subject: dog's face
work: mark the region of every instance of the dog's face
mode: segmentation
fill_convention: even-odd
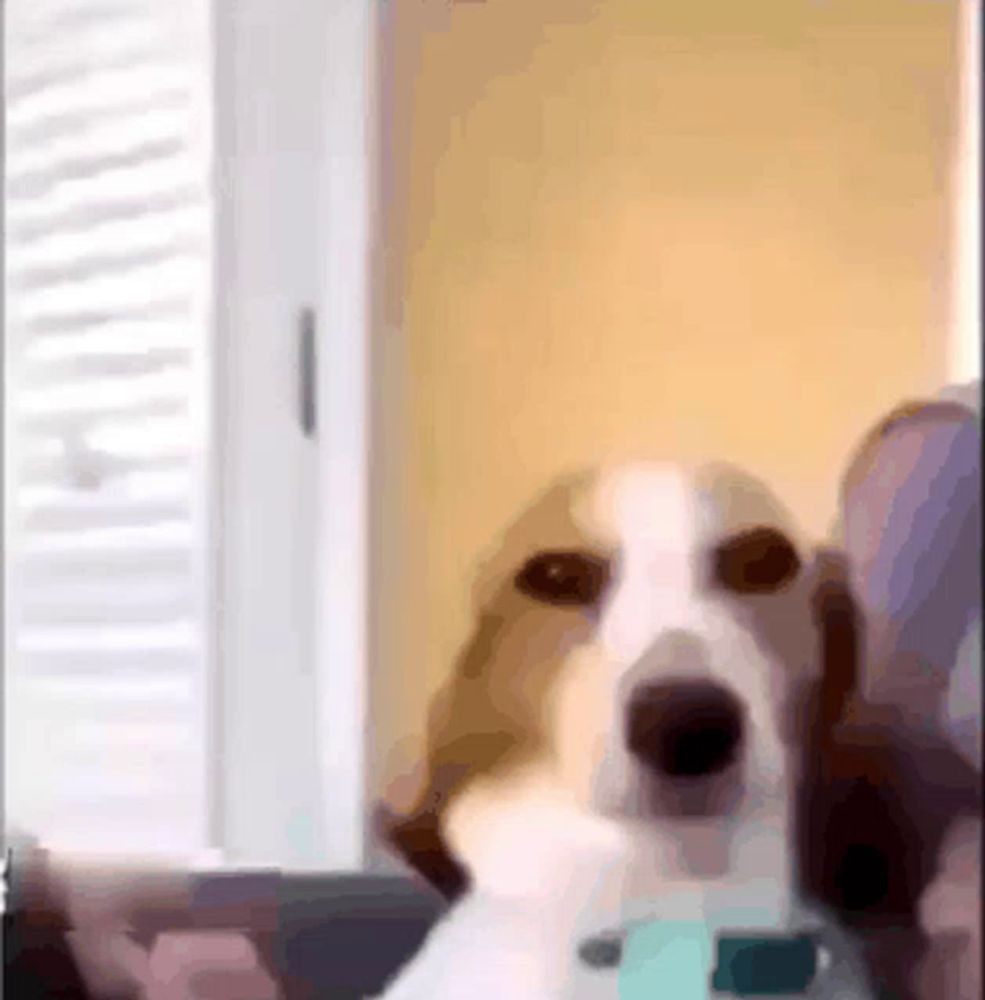
[[[687,470],[675,467],[633,466],[601,478],[596,484],[587,518],[608,541],[609,587],[598,599],[596,629],[556,677],[549,703],[549,730],[559,778],[582,805],[618,818],[713,818],[736,811],[746,795],[778,795],[785,775],[784,726],[790,708],[788,695],[811,668],[810,646],[797,641],[809,625],[809,603],[805,598],[798,547],[785,514],[760,485],[730,469]]]
[[[482,881],[501,882],[506,868],[522,872],[522,854],[535,856],[534,830],[547,831],[545,849],[564,836],[614,845],[626,830],[721,821],[788,796],[786,741],[797,725],[796,694],[824,673],[825,639],[816,601],[817,582],[806,568],[788,516],[761,484],[731,468],[640,464],[573,478],[550,490],[513,525],[481,575],[476,594],[478,626],[431,714],[425,786],[416,810],[393,825],[391,838],[408,860],[448,894],[458,891],[467,873]]]

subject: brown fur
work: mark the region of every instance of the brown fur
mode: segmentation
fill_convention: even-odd
[[[428,716],[423,790],[411,811],[403,816],[382,810],[377,826],[384,839],[408,864],[450,900],[467,888],[467,874],[449,851],[441,818],[466,781],[518,767],[544,749],[543,713],[547,694],[570,648],[589,639],[596,623],[590,611],[580,608],[547,607],[530,601],[514,589],[513,578],[525,559],[541,548],[598,550],[598,540],[589,539],[573,517],[573,506],[593,479],[588,473],[567,478],[546,493],[508,529],[496,553],[485,563],[475,590],[478,620],[475,631],[455,665],[451,678],[437,695]]]

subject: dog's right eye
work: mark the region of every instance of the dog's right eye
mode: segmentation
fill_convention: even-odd
[[[523,567],[515,578],[515,586],[523,594],[544,603],[568,606],[589,606],[598,602],[604,592],[609,576],[609,566],[606,560],[594,555],[582,552],[542,552],[532,557]]]

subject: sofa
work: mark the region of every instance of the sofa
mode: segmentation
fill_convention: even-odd
[[[378,993],[390,976],[413,954],[445,907],[441,899],[416,882],[398,875],[368,874],[294,874],[275,872],[206,872],[183,878],[166,903],[148,893],[125,915],[133,938],[147,948],[162,932],[181,929],[242,931],[255,945],[263,965],[277,985],[280,1000],[358,1000]],[[136,1000],[137,990],[120,987],[108,993],[84,980],[77,957],[69,946],[70,921],[60,900],[38,878],[16,878],[17,860],[4,918],[4,996],[25,1000],[88,1000],[97,996],[112,1000]]]

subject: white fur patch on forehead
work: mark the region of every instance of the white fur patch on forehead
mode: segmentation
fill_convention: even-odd
[[[636,463],[605,470],[598,478],[593,489],[575,510],[575,517],[588,533],[604,538],[613,546],[624,546],[626,542],[632,540],[667,549],[679,549],[688,539],[692,539],[696,513],[690,474],[682,466],[656,463]]]
[[[792,518],[761,481],[728,464],[689,465],[653,462],[628,464],[606,470],[596,479],[594,487],[572,513],[617,553],[618,571],[599,629],[600,640],[614,660],[626,662],[636,658],[661,630],[674,628],[707,631],[711,627],[705,556],[727,538],[761,526],[779,529],[797,545]]]
[[[690,472],[684,466],[639,463],[615,469],[600,477],[594,496],[593,512],[597,524],[603,524],[618,555],[618,577],[600,624],[599,638],[610,656],[623,663],[639,655],[663,621],[683,624],[693,609],[695,591],[699,583],[696,556],[701,545],[699,510]]]
[[[794,518],[763,482],[735,466],[725,463],[688,464],[651,462],[639,462],[605,469],[572,506],[573,517],[587,536],[604,539],[612,547],[621,547],[627,542],[643,542],[649,545],[658,544],[667,549],[688,545],[693,548],[711,545],[753,527],[768,526],[783,531],[796,544],[798,540]]]

